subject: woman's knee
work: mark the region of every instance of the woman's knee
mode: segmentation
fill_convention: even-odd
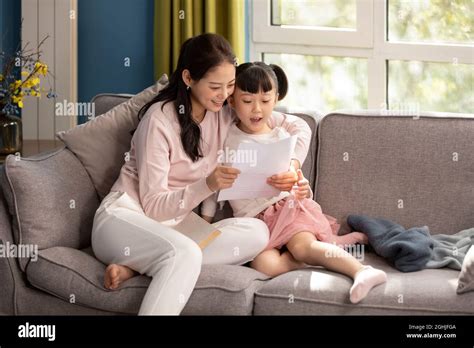
[[[156,245],[156,247],[154,252],[146,258],[150,261],[145,265],[143,265],[143,260],[137,260],[137,262],[142,264],[140,272],[152,276],[161,271],[165,265],[171,266],[174,272],[181,274],[185,273],[189,275],[194,274],[199,274],[201,269],[202,261],[202,252],[199,246],[193,241],[190,238],[189,241],[183,243],[181,239],[179,243],[174,244],[170,243],[166,253],[163,253],[163,250],[160,251],[159,242],[155,244],[150,240],[150,246]]]
[[[175,257],[181,260],[184,260],[190,264],[195,264],[200,266],[202,263],[202,251],[198,244],[191,239],[187,238],[186,240],[180,242],[178,246],[175,247]]]
[[[261,251],[265,249],[268,244],[269,240],[269,231],[268,227],[262,220],[254,218],[248,218],[249,230],[245,237],[250,241],[249,245],[254,249],[256,253],[260,253]]]

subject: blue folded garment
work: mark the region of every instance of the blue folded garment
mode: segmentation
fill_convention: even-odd
[[[432,256],[434,243],[431,237],[427,226],[411,228],[407,230],[401,226],[391,221],[379,218],[373,218],[363,215],[349,215],[347,219],[347,223],[353,230],[365,233],[368,237],[369,244],[371,245],[377,254],[383,257],[393,264],[395,268],[403,272],[411,272],[423,269]]]

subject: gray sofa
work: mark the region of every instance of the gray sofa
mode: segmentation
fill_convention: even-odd
[[[432,234],[452,234],[474,226],[474,119],[472,115],[422,114],[420,118],[400,115],[387,115],[380,111],[357,113],[348,111],[332,113],[323,117],[301,114],[314,131],[311,148],[303,167],[304,175],[309,179],[317,200],[325,212],[339,219],[342,224],[341,234],[350,231],[345,221],[348,214],[363,214],[390,219],[406,227],[428,225]],[[108,291],[103,286],[104,265],[95,258],[89,245],[93,217],[100,201],[89,174],[80,161],[65,145],[53,150],[15,162],[10,158],[0,169],[0,242],[4,247],[14,245],[37,245],[39,250],[37,256],[0,257],[0,313],[10,315],[136,315],[150,280],[146,275],[127,280],[118,290]],[[248,267],[223,265],[204,266],[194,291],[182,315],[201,315],[397,315],[474,314],[474,292],[456,295],[458,271],[446,268],[401,273],[366,248],[361,262],[386,270],[389,282],[373,289],[361,303],[354,305],[349,302],[349,289],[352,283],[348,277],[316,267],[310,267],[284,274],[272,279]],[[103,94],[95,97],[96,113],[101,114],[130,98],[124,95]],[[217,219],[229,215],[227,207],[218,214]],[[108,173],[114,179],[118,172]]]

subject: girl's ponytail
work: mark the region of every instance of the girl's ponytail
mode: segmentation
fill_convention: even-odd
[[[278,96],[278,100],[282,100],[286,95],[288,91],[288,80],[286,75],[284,71],[280,66],[273,64],[269,64],[270,67],[276,75],[278,84],[278,91],[279,95]]]
[[[274,64],[267,64],[263,62],[254,62],[252,63],[244,63],[238,66],[236,70],[236,86],[243,91],[248,92],[253,94],[258,93],[263,89],[263,92],[267,92],[275,88],[278,94],[278,100],[282,100],[286,95],[288,91],[288,79],[282,68]]]

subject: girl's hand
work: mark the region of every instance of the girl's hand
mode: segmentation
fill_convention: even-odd
[[[212,223],[213,219],[214,218],[209,216],[203,215],[201,215],[202,219],[203,219],[209,223]]]
[[[271,177],[267,178],[267,183],[272,186],[281,191],[291,191],[296,182],[298,178],[296,171],[299,167],[299,162],[296,160],[292,160],[291,162],[289,171],[271,176]]]
[[[212,173],[206,178],[206,182],[209,188],[214,192],[218,190],[229,188],[232,186],[235,180],[240,172],[241,171],[233,167],[221,166],[218,165]]]
[[[299,199],[309,198],[310,196],[311,189],[310,188],[309,182],[303,175],[302,171],[299,169],[297,170],[298,180],[296,187],[295,185],[294,191],[294,195],[296,199],[301,200]]]

